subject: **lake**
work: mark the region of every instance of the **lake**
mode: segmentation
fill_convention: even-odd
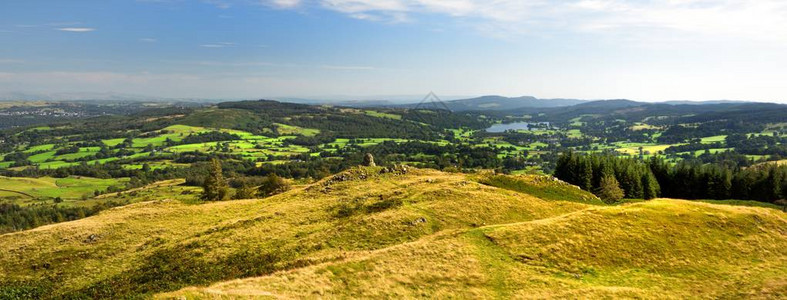
[[[488,132],[495,133],[500,133],[504,132],[508,130],[530,130],[529,125],[533,124],[534,125],[550,125],[546,122],[541,123],[520,122],[501,124],[495,124],[485,130]]]

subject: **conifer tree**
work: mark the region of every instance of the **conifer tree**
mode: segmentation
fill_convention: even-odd
[[[217,159],[212,159],[210,165],[208,172],[208,175],[205,179],[203,185],[203,192],[201,196],[202,199],[208,201],[219,201],[226,200],[229,196],[229,187],[223,176],[221,164]]]
[[[655,198],[659,196],[660,191],[660,187],[654,175],[650,172],[646,172],[642,177],[643,198],[647,200]]]
[[[596,191],[596,195],[600,198],[607,203],[613,203],[618,201],[624,197],[624,191],[621,189],[617,180],[614,175],[605,175],[601,180],[600,187]]]

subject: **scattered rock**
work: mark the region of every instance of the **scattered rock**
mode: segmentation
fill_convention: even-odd
[[[84,241],[84,243],[93,243],[97,241],[100,237],[99,235],[95,234],[90,234]]]
[[[423,217],[420,217],[410,223],[413,225],[417,225],[422,223],[426,223],[427,221],[427,219]]]

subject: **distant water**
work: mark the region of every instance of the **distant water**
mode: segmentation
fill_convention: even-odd
[[[534,125],[541,125],[545,124],[548,125],[548,123],[539,123],[519,122],[514,123],[502,124],[495,124],[485,130],[488,132],[493,133],[500,133],[504,132],[508,130],[530,130],[529,125],[533,124]]]

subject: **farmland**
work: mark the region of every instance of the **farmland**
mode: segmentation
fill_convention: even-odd
[[[552,174],[559,154],[568,151],[584,154],[601,153],[618,157],[647,160],[655,157],[675,166],[681,163],[702,164],[726,161],[743,168],[780,160],[787,139],[785,123],[766,119],[755,126],[743,127],[720,125],[715,118],[702,123],[688,117],[669,115],[671,111],[658,109],[643,118],[618,113],[613,109],[607,112],[565,114],[567,109],[517,115],[513,112],[455,113],[437,110],[419,110],[396,108],[352,108],[293,104],[270,101],[238,101],[193,108],[148,111],[140,115],[103,117],[1,130],[4,143],[0,149],[0,171],[4,176],[0,182],[0,202],[25,206],[51,204],[86,207],[109,200],[105,195],[177,179],[183,180],[174,193],[163,193],[178,199],[197,200],[191,189],[201,183],[208,160],[219,157],[233,182],[274,174],[304,183],[309,183],[360,163],[365,153],[372,153],[379,165],[404,164],[421,167],[472,172],[483,169],[514,174]],[[487,127],[515,121],[507,132],[487,132]],[[123,202],[141,198],[111,198]],[[146,199],[161,199],[152,194]]]

